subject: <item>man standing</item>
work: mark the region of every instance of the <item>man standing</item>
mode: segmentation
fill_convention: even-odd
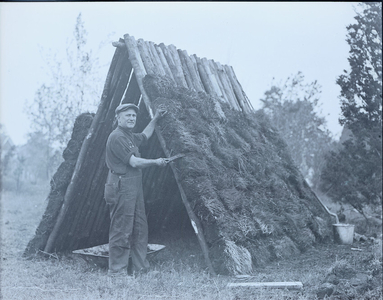
[[[106,163],[109,169],[109,172],[104,192],[106,202],[109,208],[111,221],[110,225],[109,240],[109,275],[113,276],[126,275],[130,254],[135,272],[148,270],[149,264],[146,258],[148,239],[148,228],[143,196],[142,181],[142,173],[141,169],[150,166],[166,166],[167,162],[164,158],[152,159],[147,159],[141,158],[138,147],[145,141],[151,137],[154,131],[156,122],[165,112],[163,109],[157,109],[155,116],[141,133],[133,133],[132,131],[136,124],[136,120],[139,109],[135,104],[122,104],[117,107],[115,111],[118,123],[118,127],[109,135],[106,147]]]

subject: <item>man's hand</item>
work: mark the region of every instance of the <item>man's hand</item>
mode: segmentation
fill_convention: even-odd
[[[155,129],[155,127],[157,120],[163,116],[168,112],[165,110],[163,105],[160,105],[157,109],[153,118],[145,128],[143,131],[143,132],[146,136],[149,139],[152,135]]]
[[[162,158],[160,158],[156,159],[156,161],[157,165],[161,167],[165,167],[167,164],[167,163],[166,159]]]
[[[153,119],[157,120],[159,118],[164,116],[167,112],[163,105],[160,105],[157,109],[155,114],[153,118]]]

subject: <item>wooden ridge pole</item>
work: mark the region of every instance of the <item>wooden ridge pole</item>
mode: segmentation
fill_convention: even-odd
[[[115,47],[122,48],[126,47],[125,43],[120,41],[116,42],[112,42],[112,45]]]
[[[141,58],[138,53],[134,38],[127,34],[123,36],[128,50],[130,60],[135,71],[137,82],[140,88],[145,105],[149,113],[151,118],[153,118],[153,112],[151,106],[151,102],[144,88],[143,84],[143,80],[146,74],[145,68],[140,68],[144,65],[140,62]],[[176,181],[181,195],[181,198],[186,209],[196,234],[199,242],[207,265],[211,274],[215,274],[214,270],[209,257],[208,247],[205,239],[203,234],[202,227],[199,220],[192,209],[186,197],[186,195],[180,183],[176,168],[170,164]],[[166,156],[170,158],[170,154],[167,149],[165,141],[160,131],[156,125],[155,130],[159,141],[162,148]]]

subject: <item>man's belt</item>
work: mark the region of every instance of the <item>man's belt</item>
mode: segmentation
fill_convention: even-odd
[[[118,173],[112,170],[110,170],[111,173],[115,175],[120,176],[126,175],[126,173]]]

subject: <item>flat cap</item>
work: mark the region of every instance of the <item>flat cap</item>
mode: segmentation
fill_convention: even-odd
[[[136,112],[137,113],[139,112],[139,108],[135,105],[131,103],[126,103],[128,104],[122,104],[117,107],[115,111],[115,113],[116,115],[120,113],[121,112],[125,111],[129,109],[134,109]]]

